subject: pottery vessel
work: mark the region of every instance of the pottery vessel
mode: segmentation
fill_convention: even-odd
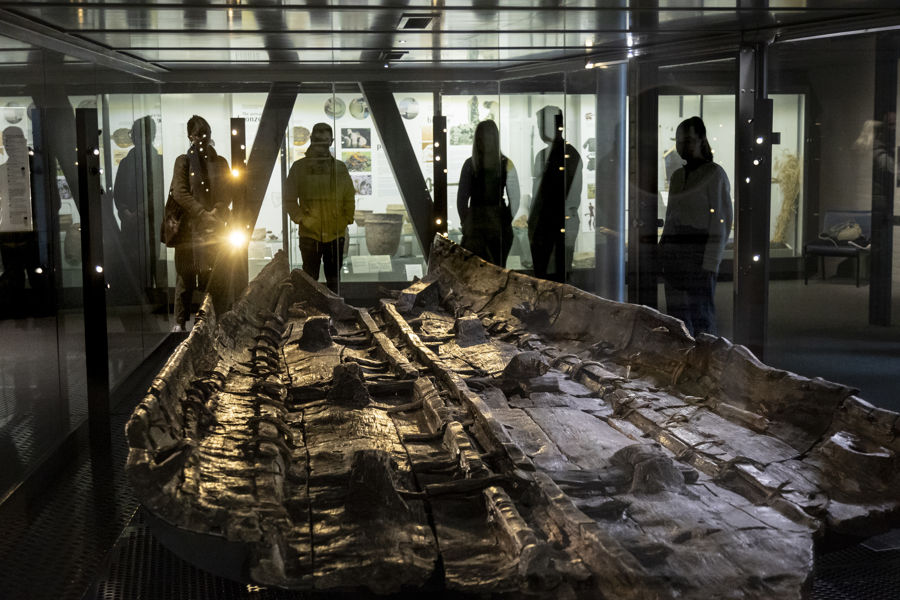
[[[365,234],[367,249],[371,255],[393,255],[397,252],[401,238],[403,215],[383,213],[375,213],[366,217]]]

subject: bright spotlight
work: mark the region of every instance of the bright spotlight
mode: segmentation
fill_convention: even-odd
[[[235,229],[231,231],[228,237],[230,244],[235,248],[243,248],[247,243],[247,235],[243,231]]]

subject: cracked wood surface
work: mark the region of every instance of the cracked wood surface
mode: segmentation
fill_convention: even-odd
[[[278,255],[219,322],[211,310],[173,354],[129,422],[129,475],[140,498],[152,512],[176,527],[246,544],[246,575],[257,584],[313,591],[369,590],[384,595],[404,589],[557,598],[806,598],[817,538],[832,533],[875,533],[896,522],[900,498],[896,460],[898,415],[869,406],[846,387],[769,368],[742,347],[711,336],[690,337],[678,321],[645,307],[610,302],[576,289],[497,268],[436,237],[427,277],[370,311],[350,307],[299,270],[288,274],[286,257]]]

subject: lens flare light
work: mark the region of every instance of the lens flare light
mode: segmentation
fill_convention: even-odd
[[[242,248],[246,246],[248,241],[248,237],[246,233],[238,229],[234,229],[229,233],[228,238],[229,242],[233,248]]]

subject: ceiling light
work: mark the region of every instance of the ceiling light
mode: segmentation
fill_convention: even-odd
[[[435,15],[430,13],[408,13],[402,15],[398,25],[398,29],[403,30],[427,30],[432,28]]]
[[[399,60],[408,53],[408,51],[402,50],[384,50],[379,53],[379,61],[386,63]]]

